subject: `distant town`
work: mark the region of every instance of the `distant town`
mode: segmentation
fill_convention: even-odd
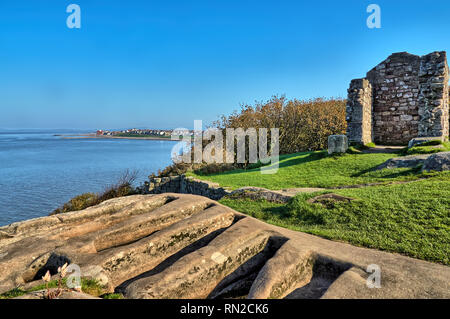
[[[104,130],[97,130],[96,133],[97,136],[110,137],[146,137],[165,138],[169,138],[170,140],[173,130],[151,129],[139,129],[133,128],[135,129],[120,130],[116,131]],[[193,137],[195,131],[191,130],[187,133]]]

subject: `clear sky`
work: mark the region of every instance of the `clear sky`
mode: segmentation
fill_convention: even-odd
[[[193,127],[193,119],[202,119],[206,124],[238,108],[240,104],[269,99],[274,94],[285,94],[288,98],[345,97],[350,79],[364,76],[367,71],[394,52],[406,51],[420,55],[439,50],[448,50],[450,34],[450,1],[380,0],[310,1],[256,0],[158,1],[68,0],[0,0],[0,128],[105,128],[148,127],[156,128]],[[68,29],[66,8],[71,2],[81,6],[81,29]],[[368,29],[366,6],[376,2],[381,8],[381,29]]]

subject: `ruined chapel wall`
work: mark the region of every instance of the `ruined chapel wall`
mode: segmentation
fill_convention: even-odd
[[[372,87],[367,79],[356,79],[351,81],[350,87],[348,90],[348,96],[346,108],[347,118],[347,135],[349,142],[353,142],[365,144],[372,142]]]
[[[418,136],[424,137],[433,136],[449,136],[449,90],[448,86],[449,76],[446,53],[444,52],[434,52],[421,58],[421,62],[419,76],[420,85],[419,106],[419,114],[421,118],[419,125],[419,132]]]
[[[406,53],[395,53],[366,74],[373,88],[373,138],[375,143],[380,144],[393,144],[406,143],[413,138],[418,136],[419,130],[418,131],[420,117],[418,110],[419,84],[420,57]]]
[[[378,144],[406,144],[412,139],[418,137],[448,137],[450,128],[449,101],[449,70],[445,51],[441,51],[422,56],[413,55],[406,52],[394,53],[384,61],[367,73],[366,78],[352,80],[348,91],[347,112],[347,134],[349,141],[353,141],[366,144],[372,141]],[[371,86],[371,92],[368,91]]]

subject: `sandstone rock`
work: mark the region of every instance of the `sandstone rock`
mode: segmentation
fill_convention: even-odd
[[[431,155],[427,158],[424,163],[422,170],[429,171],[431,170],[436,171],[443,171],[450,170],[450,152],[442,152]]]
[[[182,298],[206,298],[221,286],[225,287],[237,279],[249,274],[262,266],[270,254],[270,245],[276,245],[274,242],[279,234],[255,227],[251,220],[245,219],[239,221],[217,237],[206,246],[180,259],[171,266],[160,273],[150,277],[137,280],[125,289],[125,296],[132,298]]]
[[[205,197],[193,195],[168,193],[155,195],[137,195],[110,200],[85,210],[30,220],[0,227],[0,293],[19,287],[26,289],[42,284],[41,276],[48,270],[54,274],[58,266],[67,263],[79,265],[82,277],[98,279],[105,292],[122,292],[126,298],[303,298],[450,298],[450,267],[375,250],[357,247],[270,225],[237,212]],[[374,263],[380,266],[383,276],[381,289],[369,289],[365,284],[368,274],[363,270]],[[68,290],[58,298],[90,298],[92,297]],[[42,294],[30,293],[21,298],[42,298]]]
[[[347,151],[348,147],[348,140],[347,136],[343,135],[330,135],[328,138],[328,154],[340,153],[344,153]]]
[[[316,257],[311,250],[297,248],[290,240],[282,246],[276,253],[264,266],[259,273],[252,286],[249,293],[248,298],[253,299],[281,298],[292,292],[295,287],[307,283],[311,280],[313,271],[312,270]]]

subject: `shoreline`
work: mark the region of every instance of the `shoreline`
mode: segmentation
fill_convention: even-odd
[[[171,138],[159,137],[152,137],[148,136],[138,137],[113,136],[107,136],[101,135],[99,136],[94,133],[90,133],[92,134],[73,135],[67,136],[60,136],[60,138],[65,139],[120,139],[141,140],[148,140],[169,141],[181,141],[181,139],[172,140]]]

